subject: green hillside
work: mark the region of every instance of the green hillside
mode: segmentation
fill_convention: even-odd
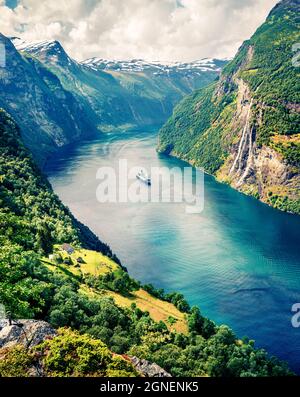
[[[99,241],[87,228],[77,222],[52,191],[50,186],[35,165],[31,157],[21,142],[19,129],[11,118],[1,109],[0,121],[0,301],[5,307],[8,316],[13,319],[32,318],[45,320],[56,328],[66,327],[57,337],[38,347],[48,376],[136,375],[131,365],[115,360],[111,352],[144,358],[159,365],[174,376],[277,376],[290,374],[289,370],[275,359],[268,356],[266,352],[254,349],[254,342],[247,339],[239,340],[227,326],[217,326],[211,321],[201,315],[198,307],[190,308],[182,295],[177,293],[166,294],[150,285],[143,286],[130,277],[107,246]],[[25,376],[37,352],[18,348],[10,350],[0,351],[0,376]],[[59,353],[63,345],[66,353],[65,360]]]
[[[282,0],[271,12],[266,21],[249,40],[244,43],[233,60],[224,69],[218,81],[184,99],[175,109],[173,115],[161,130],[159,138],[159,151],[177,156],[205,169],[209,173],[215,175],[219,180],[230,184],[235,188],[245,193],[250,194],[279,209],[300,214],[300,178],[299,174],[300,160],[300,70],[292,61],[294,56],[293,45],[300,41],[299,19],[300,3],[295,0]]]

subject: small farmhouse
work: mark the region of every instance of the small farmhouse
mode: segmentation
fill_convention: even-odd
[[[61,250],[66,252],[70,255],[74,253],[75,251],[75,249],[69,244],[65,243],[61,246]]]

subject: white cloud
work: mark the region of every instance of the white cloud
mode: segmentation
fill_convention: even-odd
[[[251,36],[259,25],[264,21],[271,8],[276,4],[277,0],[112,0],[61,0],[57,2],[45,0],[20,0],[17,7],[13,10],[5,6],[5,0],[0,0],[0,8],[1,32],[6,35],[20,36],[25,40],[31,41],[56,39],[60,41],[72,57],[80,60],[95,56],[106,58],[121,59],[143,58],[153,60],[176,60],[185,61],[209,57],[232,57],[243,41]]]

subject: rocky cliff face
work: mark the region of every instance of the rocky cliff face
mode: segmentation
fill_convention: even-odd
[[[58,148],[83,137],[87,137],[96,133],[97,129],[90,114],[86,110],[83,105],[75,96],[63,87],[60,81],[51,71],[35,58],[21,55],[15,48],[9,39],[0,34],[0,42],[5,46],[6,54],[6,66],[0,68],[0,106],[13,116],[21,127],[24,142],[32,151],[39,163],[42,164],[47,156]]]
[[[235,139],[230,146],[228,155],[222,167],[217,171],[216,175],[219,180],[228,183],[233,187],[245,193],[253,195],[267,203],[271,203],[272,197],[278,194],[282,195],[296,202],[299,198],[300,176],[298,167],[289,163],[282,154],[265,144],[261,145],[257,144],[257,130],[264,122],[264,104],[255,99],[248,84],[241,78],[236,77],[241,73],[239,68],[235,75],[231,77],[231,82],[237,86],[237,95],[234,115],[231,124],[231,130],[235,132]],[[243,65],[243,68],[247,67],[251,62],[253,54],[253,47],[250,46],[248,50],[247,63]],[[294,109],[295,113],[300,111]]]
[[[13,347],[17,345],[22,345],[27,348],[31,348],[38,345],[48,338],[52,338],[56,335],[56,331],[47,323],[43,321],[31,320],[19,320],[15,321],[1,320],[0,323],[0,348],[9,348]]]
[[[291,0],[282,0],[271,12],[267,20],[257,31],[250,40],[245,42],[234,59],[224,69],[218,82],[186,99],[176,108],[172,117],[160,132],[159,150],[182,158],[214,175],[220,180],[245,193],[250,194],[264,202],[277,208],[294,213],[300,213],[300,103],[299,68],[292,61],[293,57],[292,44],[300,41],[298,16],[300,9],[300,2]]]

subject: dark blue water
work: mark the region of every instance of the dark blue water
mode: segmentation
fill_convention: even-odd
[[[155,150],[157,135],[152,132],[139,131],[125,134],[111,134],[96,141],[83,143],[78,146],[70,147],[48,163],[47,172],[55,191],[79,219],[90,227],[99,237],[110,245],[133,276],[144,283],[149,282],[168,291],[181,291],[191,304],[199,306],[203,314],[220,324],[225,323],[232,327],[239,337],[246,335],[255,340],[257,346],[266,348],[270,352],[289,362],[292,368],[300,373],[300,328],[293,328],[291,324],[292,313],[291,308],[293,304],[300,301],[300,217],[279,212],[216,181],[211,176],[205,176],[205,208],[202,213],[191,215],[185,213],[185,204],[164,203],[126,204],[99,204],[96,199],[96,189],[99,183],[96,179],[97,168],[105,166],[118,167],[118,160],[126,158],[131,165],[150,167],[156,165],[172,167],[183,167],[187,165],[179,160],[159,156]]]

